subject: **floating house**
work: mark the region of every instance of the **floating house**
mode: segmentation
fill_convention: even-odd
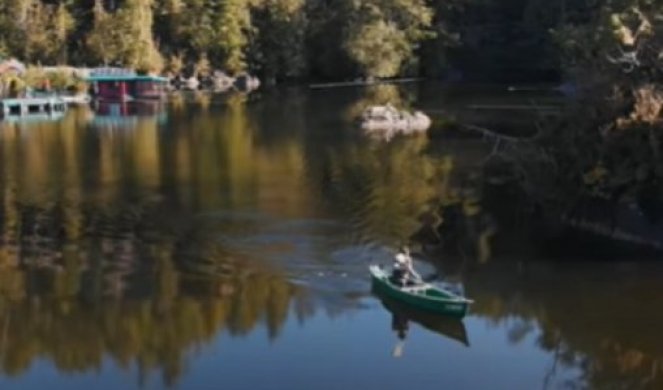
[[[36,120],[55,119],[63,116],[67,108],[64,100],[54,96],[41,98],[36,97],[14,98],[0,99],[0,116],[4,121],[13,120],[20,120],[29,119]]]
[[[96,70],[91,71],[86,81],[91,84],[92,94],[96,99],[110,101],[154,100],[162,99],[166,93],[166,88],[169,81],[167,78],[150,75],[139,75],[130,70],[117,68],[101,68]]]

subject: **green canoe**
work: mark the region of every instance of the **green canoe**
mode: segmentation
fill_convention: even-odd
[[[373,288],[378,292],[386,295],[399,301],[420,309],[436,313],[459,317],[465,316],[472,301],[463,297],[442,289],[430,284],[426,283],[403,287],[393,284],[390,280],[390,272],[376,265],[371,265],[370,272],[372,276]]]

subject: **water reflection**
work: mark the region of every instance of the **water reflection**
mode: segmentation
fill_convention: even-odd
[[[191,133],[180,131],[176,137],[163,140],[157,117],[140,112],[141,119],[130,122],[131,132],[106,132],[127,126],[125,114],[136,114],[122,106],[118,118],[101,107],[94,118],[109,116],[107,122],[90,121],[89,111],[76,110],[60,123],[4,124],[1,129],[2,249],[0,256],[0,322],[2,329],[1,360],[4,373],[19,376],[39,357],[48,357],[63,373],[98,369],[107,355],[123,366],[139,365],[141,373],[162,370],[166,383],[172,383],[182,373],[187,353],[197,346],[209,342],[223,329],[236,335],[249,333],[258,323],[264,322],[271,338],[276,337],[292,304],[302,320],[310,314],[309,305],[301,291],[276,270],[269,270],[245,254],[226,250],[213,242],[220,232],[203,232],[196,226],[195,213],[246,200],[263,204],[265,212],[284,210],[271,204],[271,199],[247,199],[244,194],[256,195],[253,172],[242,166],[242,158],[252,159],[243,117],[232,111],[223,121],[228,130],[220,134],[211,116],[203,117]],[[280,176],[294,177],[288,167]]]
[[[387,144],[363,138],[344,116],[359,100],[375,98],[352,91],[329,94],[286,89],[254,98],[199,95],[162,105],[103,107],[71,110],[59,123],[0,123],[0,362],[4,376],[27,380],[38,376],[39,361],[50,361],[60,373],[94,373],[114,360],[123,370],[138,373],[138,384],[157,371],[169,385],[191,380],[202,356],[213,356],[203,347],[219,345],[220,351],[254,351],[252,358],[227,358],[225,368],[238,361],[259,373],[272,365],[253,363],[253,359],[290,348],[291,367],[308,364],[308,373],[340,372],[339,364],[356,356],[358,368],[381,358],[356,345],[390,345],[394,340],[382,307],[370,305],[366,267],[371,257],[386,256],[384,246],[391,247],[421,235],[438,241],[427,248],[447,280],[457,281],[476,300],[471,317],[462,322],[447,321],[385,302],[396,332],[407,338],[408,350],[400,370],[439,362],[429,354],[447,357],[449,370],[466,376],[476,370],[476,360],[496,365],[511,349],[557,363],[553,377],[568,379],[577,387],[663,387],[659,380],[663,349],[655,335],[663,319],[652,309],[661,298],[657,292],[663,269],[636,266],[544,266],[513,258],[513,249],[526,247],[522,226],[517,230],[519,202],[505,203],[480,167],[492,146],[480,139],[444,133],[429,137],[399,138]],[[204,376],[232,385],[248,379],[237,373],[216,367],[206,369]],[[334,340],[323,345],[300,341],[307,325],[322,333],[312,340]],[[526,365],[491,379],[501,385],[527,371]],[[417,345],[430,334],[451,343]],[[351,316],[349,330],[333,333],[345,315]],[[262,329],[274,345],[255,347]],[[384,367],[370,366],[367,370],[374,379],[384,374]],[[539,386],[544,377],[528,371],[535,378],[524,387]],[[294,380],[302,374],[294,371],[282,381]],[[428,331],[413,332],[412,323]],[[273,355],[273,365],[285,359]],[[400,98],[415,99],[410,91]],[[330,345],[339,342],[342,353]],[[320,384],[311,378],[306,386]]]
[[[135,127],[140,127],[139,121],[151,121],[161,125],[167,124],[167,116],[166,103],[162,101],[156,100],[154,101],[111,102],[93,102],[93,108],[94,112],[93,125],[98,128],[113,129],[131,129]]]
[[[468,289],[476,300],[473,311],[476,315],[487,318],[496,327],[506,327],[511,343],[519,343],[529,334],[539,332],[538,347],[550,352],[557,361],[560,371],[565,367],[582,367],[582,375],[575,379],[579,387],[600,388],[659,388],[663,385],[660,373],[663,356],[663,346],[656,330],[663,322],[660,312],[646,309],[663,298],[657,286],[663,271],[659,265],[582,263],[578,264],[526,263],[522,265],[493,265],[484,267],[468,279]]]
[[[378,296],[383,306],[391,313],[392,317],[391,325],[399,340],[405,341],[410,328],[410,322],[416,323],[423,328],[458,342],[465,346],[469,347],[469,341],[467,332],[463,321],[455,318],[430,313],[416,309],[384,296]]]
[[[115,255],[110,259],[92,255],[86,258],[65,255],[56,269],[29,264],[5,265],[0,272],[2,291],[0,296],[1,358],[3,372],[9,375],[18,375],[26,371],[35,358],[47,357],[63,372],[78,372],[98,369],[105,358],[110,357],[122,366],[138,365],[142,377],[154,370],[161,370],[165,383],[173,383],[183,372],[187,358],[192,350],[211,341],[224,329],[232,335],[248,334],[260,323],[264,322],[272,338],[277,336],[292,303],[297,307],[306,307],[306,299],[299,290],[277,275],[219,256],[217,263],[228,270],[223,277],[193,278],[178,272],[171,253],[162,253],[142,260],[150,264],[133,264],[142,271],[127,271],[132,265]],[[125,287],[119,287],[123,275],[130,274]],[[304,309],[300,312],[304,319],[308,312]],[[165,249],[152,247],[153,252]]]

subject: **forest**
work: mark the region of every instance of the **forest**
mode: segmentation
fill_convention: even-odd
[[[338,215],[351,222],[359,243],[368,237],[385,245],[404,241],[424,223],[425,214],[437,225],[427,230],[440,257],[460,269],[496,264],[546,231],[578,221],[601,233],[614,232],[620,210],[635,210],[654,227],[663,222],[662,59],[663,0],[0,0],[0,58],[14,57],[31,65],[124,66],[146,72],[204,74],[218,68],[232,74],[249,71],[269,83],[368,78],[419,77],[474,82],[543,82],[568,95],[561,114],[532,124],[534,136],[488,147],[492,154],[476,166],[478,149],[454,149],[453,137],[414,138],[385,145],[359,141],[338,116],[354,117],[368,104],[408,101],[393,84],[364,90],[361,99],[349,98],[342,116],[325,100],[310,100],[296,87],[256,95],[228,94],[220,105],[209,94],[196,93],[197,105],[186,103],[182,94],[168,100],[169,129],[151,115],[132,122],[131,130],[103,123],[104,116],[80,109],[59,122],[39,123],[30,127],[4,120],[0,129],[0,371],[5,376],[31,375],[30,366],[50,359],[59,371],[69,373],[99,370],[108,358],[124,368],[135,362],[143,374],[161,370],[167,385],[184,376],[191,351],[212,342],[223,329],[231,336],[244,336],[265,326],[269,340],[276,339],[291,315],[303,322],[315,314],[312,298],[286,274],[261,265],[261,258],[228,245],[259,225],[243,211],[251,208],[282,217]],[[515,280],[492,269],[474,274],[468,288],[475,300],[474,317],[515,324],[508,340],[514,344],[541,326],[540,346],[567,365],[578,364],[589,387],[613,384],[636,388],[660,384],[663,347],[653,335],[656,322],[640,304],[659,299],[657,280],[622,267],[602,279],[587,268],[584,278],[551,268],[520,268]],[[289,253],[291,242],[264,245],[276,254]],[[241,211],[233,225],[215,211],[225,209]],[[639,241],[660,259],[660,240]],[[324,259],[333,248],[320,244],[310,257]],[[434,141],[449,147],[443,156],[432,154]],[[329,122],[331,131],[314,132],[315,124]],[[454,123],[437,134],[462,130],[462,123]],[[308,238],[312,242],[330,231],[322,229]],[[568,316],[569,307],[590,317]],[[620,299],[604,299],[608,290],[618,293]],[[331,141],[347,136],[347,145]],[[558,287],[567,279],[570,288]]]
[[[13,56],[30,64],[96,66],[104,64],[127,66],[146,71],[178,73],[183,71],[204,73],[216,68],[231,73],[249,71],[268,81],[327,80],[405,76],[414,76],[513,81],[556,81],[566,74],[569,56],[577,61],[577,49],[589,54],[596,44],[609,45],[605,31],[618,35],[623,33],[619,14],[630,9],[661,9],[660,1],[628,0],[323,0],[0,0],[0,56]],[[582,42],[576,39],[581,35],[594,42]]]

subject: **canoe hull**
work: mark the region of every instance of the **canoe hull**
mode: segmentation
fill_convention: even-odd
[[[371,269],[372,281],[374,291],[378,293],[419,309],[434,313],[457,317],[462,317],[467,314],[471,301],[462,298],[436,299],[431,299],[422,294],[418,294],[405,291],[391,283],[386,275]]]

